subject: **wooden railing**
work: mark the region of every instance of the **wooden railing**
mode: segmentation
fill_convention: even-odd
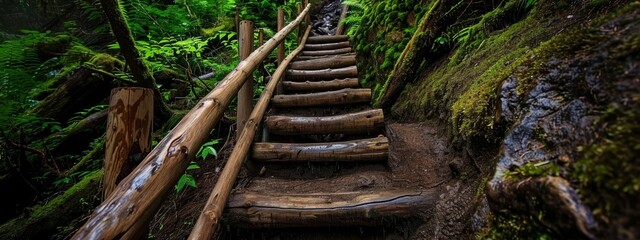
[[[305,36],[309,34],[309,18],[310,4],[305,0],[305,7],[295,19],[247,57],[192,109],[185,116],[127,177],[121,181],[114,191],[101,205],[96,208],[90,218],[74,235],[72,239],[130,239],[142,237],[150,219],[156,212],[177,181],[183,173],[210,132],[220,119],[229,104],[246,80],[259,65],[286,37],[305,20],[307,29]],[[288,62],[302,49],[306,37],[301,39],[301,44],[290,56],[282,60],[272,79],[264,90],[256,107],[252,112],[233,152],[214,190],[189,239],[207,239],[214,231],[222,210],[235,180],[239,167],[246,155],[258,125]]]

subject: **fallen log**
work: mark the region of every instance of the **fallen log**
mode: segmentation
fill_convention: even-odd
[[[346,41],[342,42],[329,43],[313,44],[307,44],[304,46],[304,50],[312,51],[317,50],[330,50],[350,47],[350,45],[349,41]]]
[[[352,89],[348,88],[345,89],[315,93],[287,95],[277,95],[272,98],[272,106],[277,108],[296,107],[327,106],[330,105],[341,105],[370,102],[371,98],[371,89]]]
[[[328,69],[332,69],[351,66],[356,66],[356,59],[355,55],[346,55],[344,56],[340,55],[337,56],[330,57],[324,58],[319,58],[307,60],[299,61],[292,62],[289,66],[290,69],[301,70],[311,70]]]
[[[308,44],[329,43],[332,42],[339,42],[346,41],[350,40],[348,35],[323,35],[321,36],[310,36],[307,41]]]
[[[270,193],[236,192],[231,197],[226,210],[225,219],[231,224],[238,226],[250,228],[275,228],[298,227],[355,226],[373,226],[380,225],[386,222],[418,216],[420,212],[434,207],[437,192],[433,190],[421,191],[397,190],[370,192],[319,193],[290,195],[282,195]]]
[[[359,134],[374,133],[380,130],[384,127],[384,116],[382,110],[378,109],[368,110],[355,113],[334,116],[318,117],[301,117],[279,116],[271,116],[266,118],[265,123],[265,127],[269,130],[271,134],[284,135],[317,134],[336,134],[340,133],[349,134]]]
[[[335,49],[329,50],[325,50],[307,51],[303,51],[302,50],[301,55],[306,56],[317,56],[332,55],[336,55],[350,53],[352,52],[352,49],[350,47],[346,47],[346,48]]]
[[[332,55],[314,56],[304,56],[298,55],[295,60],[302,61],[315,59],[328,58],[339,56],[352,56],[350,55],[356,56],[356,54],[352,52],[353,53],[340,54],[336,55]]]
[[[357,78],[348,78],[346,79],[337,79],[329,81],[316,81],[312,82],[308,81],[304,82],[299,82],[283,81],[282,84],[284,90],[292,92],[302,92],[325,91],[334,90],[346,88],[356,88],[360,86]]]
[[[361,139],[352,141],[321,143],[306,143],[302,144],[286,143],[254,143],[252,154],[251,156],[254,161],[261,162],[283,162],[306,161],[347,161],[351,162],[360,161],[384,161],[388,160],[389,141],[385,136],[368,139]]]
[[[358,76],[357,68],[354,66],[349,67],[333,69],[313,70],[287,70],[287,80],[292,81],[297,81],[320,80],[326,80],[344,78],[357,78]]]

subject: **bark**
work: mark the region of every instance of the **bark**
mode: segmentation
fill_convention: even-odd
[[[370,226],[381,225],[386,222],[416,216],[422,211],[433,208],[438,193],[433,190],[422,191],[392,190],[390,191],[330,193],[317,193],[292,195],[282,195],[271,193],[238,192],[233,194],[226,210],[225,218],[230,224],[253,228],[317,227],[336,226]]]
[[[301,54],[301,55],[306,56],[319,56],[336,55],[350,53],[352,52],[352,49],[349,47],[345,47],[347,48],[343,48],[328,50],[321,50],[307,51],[303,51]]]
[[[349,41],[345,41],[343,42],[328,43],[314,44],[306,44],[304,49],[308,51],[325,50],[329,50],[345,48],[349,48],[351,46],[350,45]]]
[[[269,104],[269,100],[276,89],[280,79],[284,74],[286,67],[293,57],[301,51],[302,47],[298,47],[291,55],[284,59],[282,64],[277,69],[273,76],[273,80],[268,83],[250,116],[243,130],[240,134],[236,144],[214,188],[188,239],[210,239],[213,234],[218,228],[221,216],[228,197],[234,184],[242,164],[246,158],[260,121],[263,117]],[[311,29],[307,28],[306,32],[301,41],[304,43]]]
[[[140,87],[154,89],[154,112],[159,124],[170,118],[172,112],[163,100],[161,93],[157,88],[155,80],[148,67],[144,62],[141,55],[136,48],[134,39],[126,20],[121,10],[120,4],[118,0],[100,0],[101,6],[111,26],[112,31],[119,45],[121,52],[125,59],[131,73],[134,79]]]
[[[355,66],[340,68],[335,69],[313,70],[287,70],[287,80],[292,81],[322,80],[327,80],[339,78],[357,78],[357,69]]]
[[[338,56],[299,61],[292,62],[289,66],[290,69],[299,70],[314,70],[327,69],[331,68],[332,69],[344,67],[352,66],[356,65],[356,59],[355,55],[349,55],[345,56]]]
[[[338,42],[347,41],[349,40],[349,36],[345,35],[323,35],[321,36],[312,36],[308,38],[307,44],[314,44],[325,43]]]
[[[384,128],[384,116],[382,110],[376,109],[341,115],[324,117],[300,117],[278,116],[271,116],[266,118],[265,123],[266,127],[272,134],[283,135],[318,134],[369,134],[377,132]]]
[[[348,78],[346,79],[337,79],[329,81],[316,81],[312,82],[308,81],[304,82],[296,82],[286,81],[282,82],[283,87],[286,91],[295,92],[304,92],[325,91],[336,90],[346,88],[356,88],[360,87],[359,83],[357,78]]]
[[[237,100],[237,115],[236,122],[237,126],[236,130],[237,136],[241,133],[247,120],[253,109],[253,77],[250,75],[238,93]],[[253,50],[254,36],[253,31],[254,29],[253,22],[249,21],[241,21],[239,29],[239,60],[241,61],[247,58]]]
[[[338,27],[337,27],[335,35],[340,35],[344,34],[346,27],[342,22],[346,17],[349,9],[349,6],[348,5],[344,5],[341,11],[341,15],[339,21]]]
[[[121,182],[110,197],[103,202],[94,212],[89,220],[74,235],[73,239],[113,239],[127,233],[129,229],[142,222],[147,222],[156,212],[159,205],[167,195],[184,172],[197,151],[221,117],[229,104],[248,76],[291,31],[303,20],[300,16],[242,62],[228,75],[218,83],[217,87],[204,97],[168,134],[147,156],[130,175]]]
[[[287,95],[276,95],[272,100],[272,105],[277,108],[298,107],[327,106],[332,105],[343,105],[361,103],[368,103],[371,99],[371,89],[350,89],[349,88],[340,90],[314,93]]]
[[[385,137],[381,136],[376,138],[355,140],[342,142],[316,143],[297,144],[291,143],[254,143],[252,154],[251,156],[254,161],[261,162],[285,162],[308,161],[344,161],[348,162],[363,161],[386,161],[388,158],[389,140]]]

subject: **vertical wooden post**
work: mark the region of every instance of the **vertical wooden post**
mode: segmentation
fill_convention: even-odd
[[[265,45],[264,44],[264,30],[265,29],[261,28],[259,30],[259,46]]]
[[[104,177],[103,184],[104,188],[103,199],[106,199],[114,190],[119,182],[127,176],[150,151],[153,114],[153,90],[146,88],[116,88],[111,91],[107,126],[104,168]]]
[[[310,17],[311,13],[308,13],[305,18],[305,24],[304,28],[307,29],[305,28],[311,24],[311,20]],[[309,4],[309,0],[304,0],[304,3],[303,8],[307,8],[305,7]]]
[[[147,88],[131,88],[116,88],[111,91],[107,124],[103,184],[103,199],[107,199],[110,194],[112,194],[119,182],[129,175],[134,168],[144,159],[151,149],[151,140],[154,100],[154,90]],[[128,230],[122,237],[124,239],[140,239],[148,235],[148,221],[144,220],[138,222]]]
[[[302,38],[303,26],[301,25],[299,25],[297,35],[297,43],[300,44]],[[298,3],[297,6],[297,14],[299,15],[301,14],[303,9],[302,4],[303,3]]]
[[[338,27],[337,27],[335,35],[343,35],[346,27],[343,23],[342,25],[341,23],[345,17],[346,18],[348,10],[349,10],[349,6],[347,5],[343,5],[342,12],[339,21]]]
[[[240,23],[239,10],[237,6],[235,9],[234,22],[235,30],[238,35],[239,35],[240,31],[239,33],[239,25]]]
[[[284,10],[281,8],[278,9],[277,18],[277,30],[278,32],[284,28]],[[285,57],[284,41],[278,45],[278,57],[277,61],[279,67]]]
[[[248,118],[253,109],[253,79],[250,75],[246,80],[244,84],[238,93],[237,110],[237,136],[241,133]],[[254,30],[253,22],[244,20],[240,22],[239,33],[239,60],[241,61],[245,59],[250,55],[253,50]]]

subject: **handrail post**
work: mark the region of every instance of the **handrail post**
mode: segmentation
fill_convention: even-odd
[[[284,10],[281,8],[278,9],[277,18],[277,30],[278,32],[282,30],[284,27]],[[284,42],[283,40],[278,46],[278,57],[277,61],[279,67],[285,57]]]
[[[253,78],[250,76],[245,82],[243,86],[238,93],[237,110],[237,117],[236,121],[237,131],[236,129],[237,136],[241,133],[247,120],[253,109]],[[243,61],[253,52],[254,34],[253,22],[244,20],[240,22],[239,33],[239,61]]]
[[[307,26],[310,26],[311,22],[311,21],[310,17],[311,13],[308,13],[305,18],[305,24],[304,28],[306,29]],[[309,0],[304,0],[304,3],[303,8],[307,6],[309,4]]]
[[[303,26],[301,25],[298,26],[297,39],[297,43],[300,44],[302,37]],[[298,3],[297,6],[297,13],[299,16],[302,12],[303,6],[302,8],[302,3]]]

